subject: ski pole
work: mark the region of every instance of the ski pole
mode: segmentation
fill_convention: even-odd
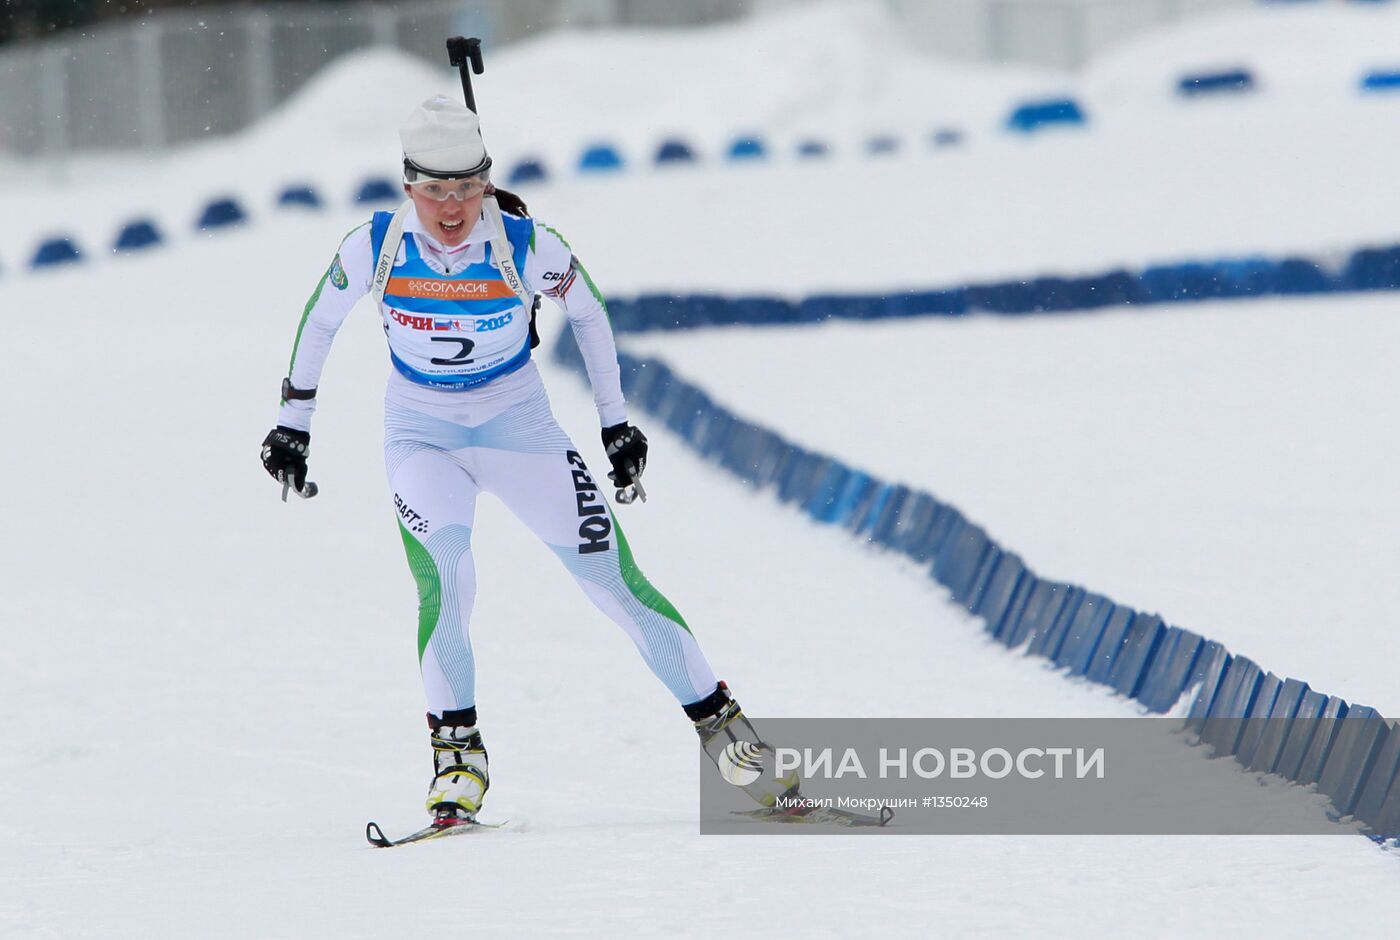
[[[319,488],[313,481],[307,480],[301,487],[293,489],[293,475],[289,472],[284,471],[282,479],[283,485],[281,500],[286,503],[289,490],[295,492],[299,496],[305,499],[313,498],[318,494]]]
[[[477,38],[467,38],[456,36],[445,40],[451,66],[458,68],[461,80],[466,105],[473,113],[477,113],[476,105],[470,77],[470,73],[481,74],[485,71],[481,51],[481,40]]]

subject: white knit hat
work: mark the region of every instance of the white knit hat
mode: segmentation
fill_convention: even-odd
[[[440,177],[463,177],[483,172],[492,165],[481,136],[478,116],[459,101],[440,95],[424,102],[406,118],[399,130],[405,161],[405,179],[411,181],[421,175]]]

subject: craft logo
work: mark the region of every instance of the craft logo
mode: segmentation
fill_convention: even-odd
[[[331,283],[339,290],[345,290],[348,286],[348,278],[342,264],[341,258],[338,253],[334,259],[328,273]]]
[[[717,766],[723,779],[732,785],[741,787],[755,782],[761,774],[762,765],[760,748],[752,742],[738,740],[727,745],[717,758]]]
[[[394,499],[397,512],[409,530],[417,534],[426,533],[429,524],[427,520],[414,510],[410,508],[404,500],[396,493]]]

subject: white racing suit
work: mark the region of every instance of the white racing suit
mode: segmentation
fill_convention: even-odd
[[[404,544],[419,596],[418,647],[429,712],[434,714],[475,707],[474,666],[468,626],[476,590],[471,538],[477,493],[491,492],[554,551],[590,599],[629,634],[649,667],[682,705],[698,702],[716,690],[716,678],[681,615],[643,576],[603,493],[551,411],[546,391],[530,356],[529,314],[491,260],[494,226],[487,215],[478,220],[464,245],[450,250],[431,237],[410,210],[380,311],[393,365],[386,394],[385,429],[386,468]],[[603,427],[626,421],[613,336],[601,297],[563,239],[539,221],[502,214],[515,263],[528,291],[540,290],[563,306],[583,354]],[[392,214],[376,213],[373,221],[351,232],[309,301],[299,326],[288,377],[294,389],[315,390],[334,336],[355,303],[370,291],[372,272]],[[308,432],[315,399],[282,401],[278,424]]]

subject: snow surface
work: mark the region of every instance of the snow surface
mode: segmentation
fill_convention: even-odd
[[[482,500],[475,537],[481,585],[474,625],[483,726],[494,762],[489,815],[516,828],[387,854],[365,848],[359,825],[370,817],[397,831],[415,825],[429,766],[414,657],[415,602],[381,471],[382,336],[367,308],[343,330],[324,379],[311,469],[323,495],[284,506],[256,461],[301,305],[357,211],[265,217],[245,230],[182,239],[169,250],[0,280],[6,490],[10,493],[1,587],[0,934],[20,936],[199,937],[418,936],[466,927],[489,936],[660,934],[1195,936],[1386,936],[1400,909],[1394,857],[1360,838],[700,838],[696,832],[696,756],[687,723],[614,626],[590,609],[550,554],[492,500]],[[1078,578],[1335,692],[1384,707],[1386,552],[1393,558],[1394,500],[1384,481],[1394,394],[1378,367],[1394,339],[1381,297],[1056,318],[636,337],[739,408],[853,461],[949,496],[1047,575]],[[1288,161],[1272,161],[1281,115],[1254,108],[1245,120],[1203,117],[1190,182],[1264,176],[1257,192],[1218,185],[1190,212],[1153,162],[1165,138],[1133,146],[1099,132],[880,162],[705,170],[544,187],[528,194],[542,215],[565,230],[604,289],[757,289],[797,294],[836,286],[919,285],[1070,263],[1097,267],[1159,253],[1342,243],[1387,235],[1384,160],[1321,134],[1297,136]],[[652,426],[651,502],[621,510],[641,566],[689,618],[712,660],[756,716],[1133,715],[1132,705],[994,645],[916,568],[857,546],[702,466],[665,430]],[[348,182],[394,147],[324,101],[281,117],[302,135],[262,133],[170,159],[145,184],[177,218],[219,181],[270,194],[293,165]],[[137,206],[136,182],[116,175],[15,195],[16,213],[35,222],[78,222]],[[398,61],[365,59],[341,98],[388,111],[387,129],[420,94]],[[573,378],[543,363],[557,414],[595,465],[603,463],[590,394]],[[565,140],[600,112],[624,125],[626,95],[574,105],[535,130]],[[1286,213],[1268,199],[1332,156],[1349,172],[1314,180]],[[1310,617],[1276,617],[1280,581],[1300,604],[1336,604],[1324,636]],[[1106,440],[1144,448],[1123,463],[1071,462]],[[1342,106],[1308,119],[1391,140]],[[1104,383],[1072,382],[1065,361],[1103,370]],[[1235,546],[1233,557],[1237,596],[1211,568]],[[589,54],[621,70],[605,38],[589,34]],[[692,38],[647,36],[683,61]],[[1347,664],[1341,648],[1360,638],[1367,663]],[[1134,431],[1150,411],[1160,431]]]

